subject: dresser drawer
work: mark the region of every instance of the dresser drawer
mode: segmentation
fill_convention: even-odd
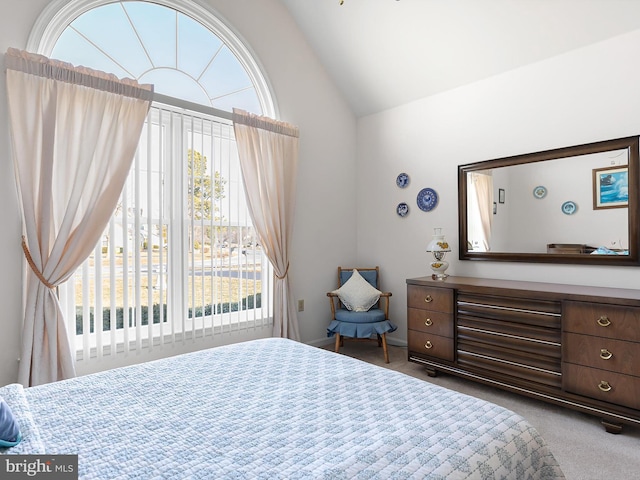
[[[607,304],[568,301],[563,303],[563,331],[568,332],[579,333],[596,336],[621,339],[640,342],[640,308],[619,306]]]
[[[635,409],[640,409],[640,377],[634,377],[608,371],[578,365],[563,363],[563,389],[569,392]]]
[[[408,329],[446,337],[453,338],[454,324],[452,314],[414,308],[408,308]]]
[[[563,333],[563,360],[570,363],[631,375],[640,376],[640,344],[621,340],[570,333]]]
[[[427,355],[433,357],[450,361],[454,361],[454,339],[441,336],[410,330],[408,336],[408,347],[410,352],[423,355]]]
[[[453,290],[445,288],[434,288],[412,285],[407,286],[407,304],[409,308],[425,309],[447,313],[453,313]]]

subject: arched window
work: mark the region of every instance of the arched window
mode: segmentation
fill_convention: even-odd
[[[217,17],[194,1],[178,0],[130,1],[96,0],[52,1],[34,27],[27,46],[27,50],[72,63],[112,73],[119,77],[133,78],[142,83],[153,83],[157,93],[226,111],[235,107],[266,116],[275,117],[275,110],[267,83],[251,53],[235,34]]]
[[[63,61],[154,84],[157,96],[145,123],[132,170],[111,223],[91,257],[60,292],[70,336],[83,363],[77,366],[80,373],[103,368],[90,361],[134,350],[151,349],[166,342],[221,343],[213,338],[229,333],[270,328],[272,320],[271,269],[256,238],[246,204],[232,126],[227,113],[234,107],[275,118],[275,109],[265,79],[246,46],[215,15],[192,0],[115,1],[105,0],[55,0],[43,11],[33,30],[26,49]]]

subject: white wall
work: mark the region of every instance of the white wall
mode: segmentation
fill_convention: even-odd
[[[636,59],[640,58],[640,30],[604,42],[390,110],[358,119],[358,255],[360,263],[377,262],[381,267],[384,288],[393,292],[391,311],[393,319],[401,326],[391,337],[406,339],[406,278],[431,275],[425,248],[435,227],[442,227],[454,251],[446,258],[452,263],[448,272],[454,275],[631,288],[640,288],[640,269],[633,267],[572,266],[566,265],[461,261],[457,259],[458,243],[457,202],[457,167],[461,164],[640,134],[640,90],[638,86]],[[439,206],[430,212],[421,212],[416,205],[416,194],[424,187],[434,188],[440,195]],[[402,171],[411,176],[410,186],[403,190],[395,186],[395,178]],[[404,219],[395,214],[396,204],[407,201],[411,210]]]
[[[509,184],[494,183],[495,188],[504,188],[507,193],[505,204],[497,204],[497,213],[493,218],[499,222],[505,216],[510,230],[508,236],[503,234],[503,248],[499,248],[492,235],[492,251],[529,252],[544,253],[548,243],[573,243],[584,244],[596,247],[619,248],[628,248],[628,210],[624,208],[602,209],[593,209],[593,169],[610,167],[612,159],[605,153],[597,155],[589,155],[567,159],[509,167]],[[577,207],[575,214],[569,215],[562,212],[562,204],[567,201],[573,201]],[[533,190],[538,184],[547,187],[547,195],[541,199],[536,199],[533,194]],[[504,244],[510,244],[510,249]]]
[[[305,299],[305,311],[299,314],[300,331],[304,342],[324,342],[330,313],[325,293],[335,287],[336,265],[352,262],[356,254],[356,195],[355,187],[356,119],[324,71],[286,10],[278,0],[203,0],[203,4],[210,6],[252,49],[272,87],[282,120],[295,124],[300,128],[300,144],[297,204],[290,273],[294,299]],[[21,244],[21,222],[16,196],[12,164],[10,160],[5,75],[0,75],[0,223],[0,262],[2,273],[0,328],[0,385],[16,381],[22,316],[21,282],[23,263]],[[3,54],[8,47],[25,48],[33,24],[49,0],[0,0],[0,50]],[[143,355],[128,359],[134,362],[145,360]],[[178,354],[180,349],[155,353]]]

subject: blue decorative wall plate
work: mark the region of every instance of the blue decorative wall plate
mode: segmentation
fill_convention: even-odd
[[[409,212],[409,207],[407,203],[401,202],[403,203],[399,203],[396,209],[397,214],[401,217],[405,217]]]
[[[536,186],[533,190],[533,194],[535,198],[540,199],[544,198],[545,197],[547,193],[547,189],[543,186]]]
[[[399,188],[404,188],[408,186],[409,184],[409,176],[405,173],[401,173],[397,176],[396,183]]]
[[[570,215],[574,214],[577,210],[577,205],[572,201],[567,201],[562,204],[562,212],[565,214]]]
[[[417,198],[417,204],[420,209],[424,211],[430,211],[436,207],[438,203],[438,195],[434,189],[428,188],[424,188],[418,193]]]

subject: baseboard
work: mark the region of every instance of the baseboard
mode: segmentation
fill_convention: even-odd
[[[407,341],[403,339],[401,339],[389,338],[388,336],[387,341],[388,345],[389,345],[406,348],[408,345]]]
[[[328,345],[331,345],[335,343],[334,337],[330,337],[328,338],[323,338],[310,341],[305,343],[312,346],[319,347],[324,347]],[[387,344],[392,346],[401,347],[407,347],[407,342],[406,340],[394,338],[387,336]]]

